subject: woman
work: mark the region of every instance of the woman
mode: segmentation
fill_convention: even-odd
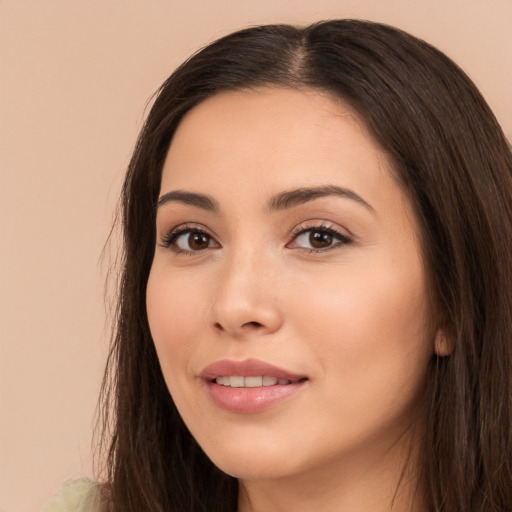
[[[380,24],[340,19],[306,27],[266,26],[239,31],[209,45],[181,66],[162,86],[139,138],[123,188],[122,203],[125,248],[117,326],[104,385],[104,438],[113,425],[101,511],[233,511],[505,511],[512,508],[512,159],[509,146],[491,111],[467,76],[441,52],[402,31]]]

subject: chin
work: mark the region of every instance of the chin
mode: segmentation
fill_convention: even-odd
[[[262,445],[249,441],[242,446],[237,443],[230,443],[228,445],[221,443],[216,444],[215,448],[210,451],[209,446],[203,447],[203,449],[212,462],[221,470],[225,473],[236,478],[246,480],[279,478],[296,471],[299,461],[292,459],[283,445],[280,450],[275,446],[263,446]]]
[[[242,480],[256,480],[275,479],[283,477],[289,473],[286,468],[276,467],[276,463],[272,460],[258,461],[257,462],[244,460],[239,460],[235,461],[225,459],[221,461],[217,461],[213,460],[214,464],[222,471],[232,477]]]

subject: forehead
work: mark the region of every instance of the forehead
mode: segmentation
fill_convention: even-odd
[[[315,90],[268,87],[252,90],[223,92],[205,100],[185,115],[174,135],[164,167],[161,189],[197,186],[203,186],[206,182],[226,180],[234,184],[241,181],[255,181],[275,182],[276,186],[296,186],[300,180],[303,186],[316,185],[319,181],[332,179],[334,173],[339,178],[343,170],[352,169],[352,180],[368,181],[370,173],[375,180],[377,172],[382,170],[388,175],[388,161],[368,132],[362,121],[350,107],[327,93]]]

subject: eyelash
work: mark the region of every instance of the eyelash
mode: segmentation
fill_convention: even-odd
[[[162,240],[161,245],[163,247],[172,249],[175,253],[180,254],[194,255],[202,251],[189,251],[183,250],[179,248],[174,244],[178,237],[184,234],[197,233],[201,234],[213,239],[213,237],[205,230],[198,227],[185,224],[174,228],[165,235]]]
[[[340,241],[326,248],[318,249],[301,247],[300,250],[307,253],[319,253],[326,252],[330,250],[346,246],[352,243],[352,241],[349,237],[330,225],[323,224],[319,224],[306,226],[300,223],[291,233],[292,240],[288,245],[299,238],[302,235],[309,232],[318,232],[330,235]]]
[[[350,244],[353,241],[334,227],[323,224],[307,226],[300,224],[290,233],[291,240],[287,245],[291,244],[302,235],[309,232],[318,232],[330,235],[339,240],[339,242],[326,248],[319,249],[299,247],[297,249],[307,253],[319,253],[326,252],[335,248],[340,248]],[[161,244],[162,247],[172,249],[175,253],[180,254],[192,255],[197,254],[205,250],[205,249],[194,251],[187,251],[179,248],[174,244],[179,237],[184,234],[196,233],[204,235],[213,240],[215,239],[205,230],[198,227],[192,226],[186,224],[174,228],[163,237]]]

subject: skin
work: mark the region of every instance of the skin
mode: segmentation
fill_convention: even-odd
[[[418,241],[418,228],[409,201],[392,175],[390,163],[350,107],[324,93],[305,89],[267,88],[249,91],[221,93],[201,103],[186,115],[172,140],[163,171],[160,196],[177,190],[209,195],[218,205],[217,213],[180,201],[168,201],[157,209],[157,245],[147,288],[147,308],[151,330],[167,386],[187,426],[210,458],[223,471],[240,479],[239,511],[422,511],[421,502],[412,502],[416,481],[413,433],[418,430],[418,412],[427,366],[435,351],[437,334],[431,320],[425,272]],[[199,375],[206,366],[221,359],[259,359],[309,378],[297,394],[258,414],[237,414],[220,409],[212,402]],[[286,208],[269,209],[269,201],[278,194],[298,188],[335,186],[352,191],[366,202],[331,194]],[[198,229],[207,234],[202,245],[191,245],[190,231],[177,237],[170,246],[164,242],[170,231],[183,225],[192,232]],[[326,245],[313,252],[309,235],[319,231]],[[342,236],[325,237],[325,228],[337,230]]]

